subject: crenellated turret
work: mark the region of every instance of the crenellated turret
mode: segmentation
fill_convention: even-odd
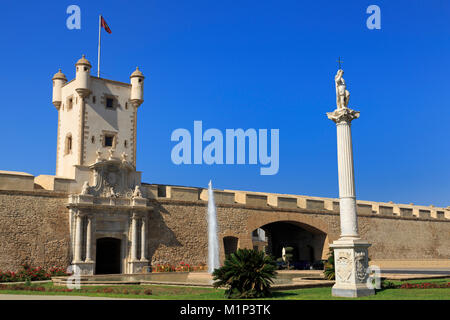
[[[82,58],[77,61],[76,66],[76,92],[83,98],[89,95],[91,91],[90,88],[90,71],[91,67],[92,67],[90,63],[85,57],[85,55],[82,55]]]
[[[52,79],[53,83],[53,91],[52,102],[57,109],[59,110],[60,107],[62,102],[62,88],[67,81],[66,77],[65,76],[61,71],[61,69],[59,69],[59,71],[54,75]]]
[[[53,102],[58,110],[57,158],[56,175],[58,176],[77,180],[76,192],[81,192],[83,182],[88,181],[91,186],[93,180],[87,175],[88,167],[105,159],[117,161],[116,155],[122,155],[122,160],[135,168],[136,164],[137,118],[137,109],[143,102],[143,84],[144,76],[138,68],[130,75],[130,82],[126,83],[114,80],[91,76],[91,64],[84,55],[75,63],[76,71],[75,78],[68,82],[64,74],[59,71],[53,78]]]
[[[130,81],[132,86],[131,91],[131,96],[130,98],[131,102],[136,108],[140,106],[143,102],[143,94],[144,78],[145,78],[141,71],[136,66],[136,70],[132,73],[130,77]]]

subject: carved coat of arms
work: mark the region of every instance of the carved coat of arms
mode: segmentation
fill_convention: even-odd
[[[125,197],[129,198],[133,197],[136,186],[140,184],[136,176],[134,167],[126,161],[110,160],[98,162],[91,166],[91,170],[93,170],[94,178],[94,184],[90,189],[90,193],[96,196],[105,197]]]
[[[352,274],[353,264],[351,257],[351,253],[347,252],[339,252],[337,256],[336,263],[336,276],[343,282],[347,282],[349,281]]]

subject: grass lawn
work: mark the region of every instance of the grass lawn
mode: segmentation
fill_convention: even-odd
[[[32,287],[44,287],[46,291],[16,290],[0,290],[0,294],[63,295],[121,298],[155,299],[176,300],[197,300],[224,299],[224,290],[220,289],[192,287],[167,286],[159,285],[149,285],[141,286],[137,285],[115,286],[82,286],[81,290],[74,290],[71,292],[53,292],[48,290],[62,289],[66,287],[55,286],[51,283],[34,283]],[[378,291],[376,295],[367,297],[357,298],[361,300],[406,300],[413,299],[450,300],[450,288],[439,288],[437,289],[386,289]],[[275,291],[274,296],[270,299],[293,300],[348,300],[348,298],[341,298],[331,297],[331,287],[325,287],[321,288],[310,288],[291,290]],[[433,282],[450,282],[450,278],[445,279],[419,280],[406,281],[410,283]],[[145,293],[149,288],[152,292],[151,296]],[[110,293],[102,292],[106,289],[114,290]],[[401,281],[392,281],[400,285]]]

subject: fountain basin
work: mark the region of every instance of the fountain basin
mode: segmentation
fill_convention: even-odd
[[[168,285],[185,286],[212,287],[213,280],[212,275],[206,272],[163,272],[159,273],[137,274],[118,274],[102,275],[80,276],[80,286],[93,285],[97,286],[102,285]],[[274,280],[272,287],[275,290],[279,290],[325,286],[332,286],[335,282],[321,279],[322,271],[279,271],[277,276]],[[52,280],[55,285],[65,286],[68,277],[54,277]]]

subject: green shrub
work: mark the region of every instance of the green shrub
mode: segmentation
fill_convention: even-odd
[[[381,284],[381,288],[384,289],[399,288],[397,287],[399,286],[394,283],[390,281],[386,280],[382,280]]]
[[[225,261],[223,266],[217,269],[213,272],[214,286],[215,288],[223,286],[227,287],[224,295],[228,298],[261,298],[271,296],[270,288],[276,273],[276,264],[272,258],[266,255],[261,251],[246,249],[238,249],[236,252],[229,255]]]

